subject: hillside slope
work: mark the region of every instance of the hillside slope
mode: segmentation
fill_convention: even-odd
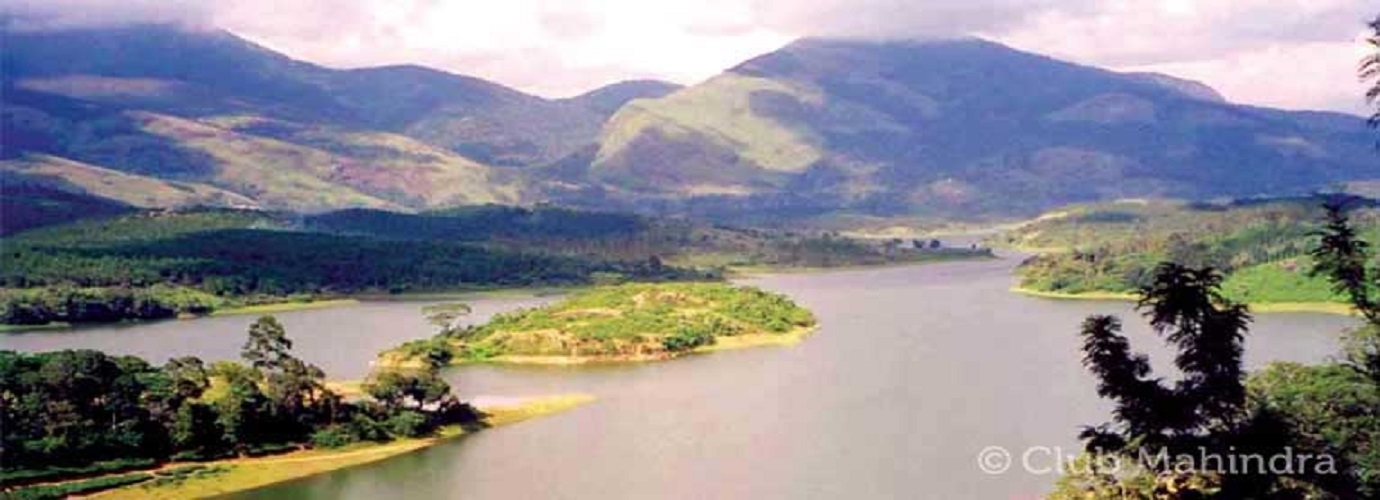
[[[547,100],[479,79],[413,66],[336,70],[298,61],[223,31],[194,30],[162,25],[33,32],[6,29],[0,64],[4,103],[0,116],[0,145],[6,158],[43,154],[128,173],[169,180],[205,183],[233,191],[271,209],[318,210],[363,206],[421,209],[468,204],[521,202],[525,176],[505,168],[542,165],[592,147],[603,122],[623,101],[663,95],[673,87],[657,82],[627,82],[566,100]]]
[[[623,81],[568,99],[543,99],[487,81],[417,66],[334,69],[299,61],[226,32],[144,25],[44,32],[6,30],[0,61],[0,159],[48,157],[137,176],[225,191],[210,202],[311,212],[360,207],[421,211],[468,204],[529,204],[548,201],[588,208],[700,216],[744,223],[851,217],[1014,218],[1067,204],[1133,197],[1213,198],[1292,194],[1341,183],[1377,179],[1373,142],[1359,117],[1330,113],[1282,111],[1231,104],[1207,85],[1165,75],[1115,72],[1068,63],[979,40],[868,42],[809,38],[744,63],[707,81],[684,88],[656,81]],[[80,186],[79,170],[48,169],[47,177]],[[117,182],[100,195],[131,202],[139,192],[120,193]]]
[[[1161,75],[1119,73],[1063,62],[976,39],[922,42],[871,42],[805,39],[661,99],[636,101],[621,109],[606,125],[589,176],[606,184],[606,191],[689,206],[685,199],[713,195],[713,204],[751,209],[782,205],[800,210],[851,210],[874,214],[911,213],[956,216],[1032,214],[1065,203],[1133,197],[1210,197],[1292,193],[1375,174],[1376,160],[1361,118],[1337,114],[1288,112],[1229,104],[1206,85]]]

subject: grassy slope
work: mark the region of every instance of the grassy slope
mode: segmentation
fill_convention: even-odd
[[[113,499],[164,499],[197,498],[220,495],[252,489],[332,471],[379,461],[439,444],[471,432],[458,427],[451,427],[442,430],[437,436],[423,439],[409,439],[379,444],[367,444],[334,450],[311,450],[267,457],[219,461],[206,464],[228,468],[222,473],[159,485],[148,483],[130,486],[109,491],[95,497]],[[510,424],[570,409],[589,402],[594,398],[584,395],[565,395],[539,398],[507,406],[481,408],[488,415],[484,423],[486,427]]]
[[[785,95],[804,102],[818,98],[809,92],[770,80],[725,73],[699,85],[682,90],[660,99],[644,99],[631,102],[610,118],[604,129],[592,171],[598,176],[613,177],[636,185],[639,176],[655,172],[664,182],[643,187],[661,191],[678,191],[690,195],[751,193],[754,185],[771,181],[775,173],[801,172],[821,158],[822,153],[810,138],[800,131],[754,112],[752,104],[753,97],[765,94]],[[656,162],[647,163],[648,155],[656,156]],[[733,151],[727,156],[716,152]]]
[[[247,115],[225,115],[201,119],[204,123],[240,133],[255,134],[328,152],[341,158],[331,179],[385,199],[415,208],[430,208],[465,204],[514,203],[521,199],[520,184],[503,178],[489,166],[444,149],[401,135],[383,132],[352,131],[323,126],[306,125]]]
[[[0,170],[15,173],[47,183],[70,186],[86,194],[114,200],[138,207],[175,207],[200,205],[252,207],[257,205],[255,201],[242,195],[204,184],[170,181],[122,172],[58,157],[43,155],[33,155],[24,158],[0,161]]]
[[[1308,276],[1311,262],[1304,253],[1312,245],[1307,235],[1316,217],[1316,209],[1310,201],[1290,201],[1231,207],[1226,209],[1198,210],[1182,202],[1131,201],[1109,204],[1074,206],[1052,212],[1004,236],[1006,244],[1042,255],[1018,271],[1023,279],[1016,291],[1051,298],[1106,299],[1133,299],[1136,286],[1122,275],[1072,259],[1070,251],[1099,255],[1098,259],[1113,270],[1146,269],[1176,253],[1175,247],[1180,247],[1206,263],[1227,270],[1224,291],[1230,299],[1250,304],[1258,312],[1314,311],[1340,313],[1350,312],[1322,277]],[[1363,225],[1370,225],[1373,217],[1364,211],[1357,217]]]
[[[598,159],[607,159],[647,128],[672,127],[665,131],[675,134],[678,128],[701,133],[712,138],[720,145],[743,147],[742,155],[762,168],[787,171],[800,171],[819,159],[820,153],[800,134],[771,119],[757,115],[752,109],[750,100],[756,92],[771,92],[783,94],[803,100],[819,99],[811,93],[768,79],[731,74],[724,74],[696,86],[687,88],[660,99],[634,101],[615,114],[604,134]]]
[[[70,247],[110,245],[168,239],[194,233],[234,229],[267,228],[280,228],[282,223],[267,214],[251,211],[214,210],[161,213],[151,212],[100,220],[85,220],[26,232],[10,241],[31,244]]]
[[[190,120],[151,113],[136,113],[145,131],[177,141],[185,147],[204,152],[213,158],[217,167],[214,176],[205,182],[252,197],[265,206],[308,211],[347,207],[401,208],[395,204],[330,180],[334,169],[347,160],[326,152],[277,140],[232,132]]]

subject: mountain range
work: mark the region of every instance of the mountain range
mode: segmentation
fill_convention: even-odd
[[[1373,138],[1361,118],[1337,113],[1288,111],[1232,104],[1205,84],[1157,74],[1122,73],[1065,62],[978,39],[876,42],[806,38],[687,87],[652,81],[622,82],[568,99],[545,99],[483,80],[418,66],[334,69],[292,59],[224,31],[143,25],[112,28],[47,31],[5,30],[0,61],[0,179],[10,186],[39,186],[26,194],[55,190],[144,207],[212,204],[312,212],[357,207],[412,211],[460,205],[557,203],[585,207],[697,215],[714,218],[791,220],[834,215],[964,218],[1025,216],[1061,204],[1132,197],[1207,198],[1291,194],[1377,177]]]

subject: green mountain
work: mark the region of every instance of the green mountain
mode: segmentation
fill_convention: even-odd
[[[611,84],[565,100],[570,103],[593,111],[606,117],[611,116],[624,105],[635,99],[656,98],[664,97],[684,87],[677,85],[655,80],[629,80]]]
[[[797,221],[813,217],[1016,217],[1071,203],[1134,197],[1206,198],[1288,194],[1374,178],[1373,142],[1359,117],[1330,113],[1291,112],[1235,105],[1201,83],[1155,74],[1127,74],[1071,64],[978,40],[879,42],[808,39],[759,57],[699,84],[683,88],[655,81],[626,81],[568,99],[545,99],[482,80],[413,65],[338,70],[298,61],[222,31],[200,31],[160,25],[57,31],[5,30],[0,61],[0,169],[26,182],[133,206],[227,205],[310,212],[349,208],[419,211],[463,205],[552,202],[599,209],[682,214],[747,222]]]
[[[571,99],[547,100],[479,79],[413,66],[334,70],[291,59],[223,31],[197,31],[159,24],[116,28],[33,32],[6,29],[0,69],[5,105],[0,114],[4,158],[31,164],[49,158],[163,180],[202,185],[243,197],[232,204],[310,211],[350,207],[369,207],[408,210],[481,203],[518,203],[534,198],[522,173],[508,167],[538,166],[593,147],[602,123],[623,101],[666,94],[671,86],[654,82],[629,82]],[[109,187],[97,195],[125,201],[142,195],[138,192],[110,193],[119,187]]]
[[[570,199],[631,198],[643,203],[713,214],[749,213],[766,209],[805,214],[850,211],[872,214],[921,214],[963,216],[1031,214],[1066,203],[1134,197],[1203,198],[1301,192],[1375,174],[1374,140],[1358,117],[1331,113],[1291,112],[1230,104],[1204,84],[1156,74],[1124,74],[1064,62],[980,40],[881,42],[805,39],[663,98],[636,101],[622,108],[606,125],[588,173],[602,188],[569,193]]]

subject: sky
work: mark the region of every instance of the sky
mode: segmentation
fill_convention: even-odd
[[[172,22],[225,29],[293,57],[333,67],[415,63],[492,80],[538,95],[562,98],[625,79],[652,78],[692,85],[748,58],[774,50],[804,35],[880,39],[980,36],[1025,50],[1116,70],[1161,72],[1205,82],[1236,102],[1293,109],[1326,109],[1363,114],[1362,85],[1355,76],[1357,60],[1364,54],[1364,22],[1380,13],[1372,0],[345,0],[0,0],[0,9],[19,13],[30,26],[47,28],[151,22]]]

